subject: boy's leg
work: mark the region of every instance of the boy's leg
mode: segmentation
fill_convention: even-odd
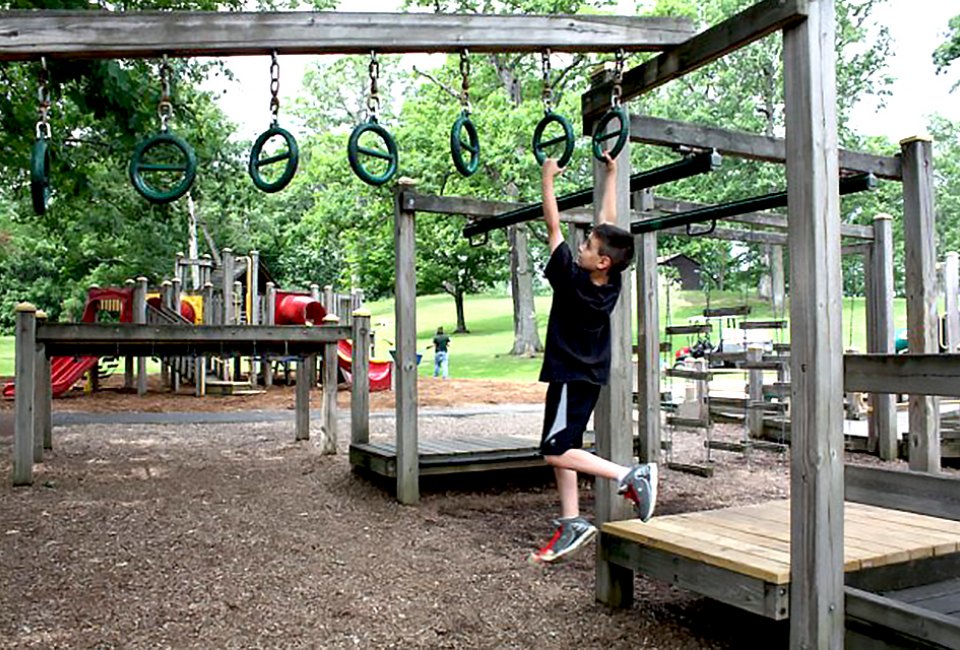
[[[578,476],[576,471],[555,466],[553,466],[559,494],[561,509],[561,518],[571,518],[579,516]]]
[[[436,352],[434,360],[434,368],[433,377],[435,378],[439,376],[441,362],[439,354],[441,354]]]
[[[448,378],[448,353],[444,353],[442,360],[442,376],[444,379]]]

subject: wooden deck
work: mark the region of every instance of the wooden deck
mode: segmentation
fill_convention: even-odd
[[[480,472],[545,466],[536,439],[509,436],[431,440],[420,440],[418,444],[420,474],[425,476],[469,472]],[[378,475],[396,478],[396,444],[391,441],[351,444],[349,454],[351,466],[368,470]]]
[[[771,618],[784,620],[789,614],[790,550],[789,501],[783,500],[756,505],[658,517],[645,524],[636,519],[603,524],[603,552],[610,561]],[[847,502],[845,508],[844,535],[844,570],[854,572],[960,552],[960,522],[856,503]]]

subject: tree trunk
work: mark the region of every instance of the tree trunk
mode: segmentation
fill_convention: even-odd
[[[522,356],[531,356],[543,350],[537,327],[533,289],[533,281],[528,246],[528,231],[525,225],[521,224],[507,228],[511,252],[511,283],[513,306],[515,340],[511,355]]]
[[[455,332],[457,334],[465,334],[470,332],[466,327],[465,323],[464,300],[464,296],[463,291],[458,289],[454,294],[456,310],[457,324]]]

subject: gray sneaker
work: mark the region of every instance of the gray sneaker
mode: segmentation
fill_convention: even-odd
[[[637,516],[644,522],[649,521],[653,514],[655,508],[657,495],[658,468],[656,463],[634,465],[619,485],[619,491],[624,497],[633,502]]]
[[[529,557],[529,561],[535,564],[554,563],[567,558],[571,556],[594,538],[598,529],[583,517],[572,517],[572,518],[553,520],[558,527],[552,538],[540,549],[532,553]]]

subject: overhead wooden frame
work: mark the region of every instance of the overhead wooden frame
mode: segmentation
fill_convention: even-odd
[[[51,58],[141,58],[165,55],[181,57],[286,54],[369,54],[373,49],[380,54],[434,52],[458,52],[466,48],[473,52],[538,52],[548,48],[557,52],[614,51],[659,51],[684,42],[694,32],[691,21],[682,18],[557,15],[477,15],[413,13],[260,12],[189,12],[7,11],[0,14],[0,60],[29,60],[44,56]]]

